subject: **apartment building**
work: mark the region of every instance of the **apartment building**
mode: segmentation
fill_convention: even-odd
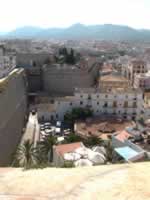
[[[135,59],[133,60],[129,63],[130,64],[126,66],[123,70],[124,71],[123,73],[130,81],[132,85],[134,83],[134,79],[136,74],[143,74],[147,73],[148,69],[147,64],[146,62],[142,60]]]
[[[99,80],[99,86],[101,89],[105,89],[105,90],[113,88],[128,88],[129,86],[129,81],[124,77],[117,74],[111,74],[109,75],[101,76]]]
[[[63,120],[64,116],[67,111],[71,111],[73,108],[80,107],[88,107],[92,109],[93,111],[94,116],[110,116],[115,118],[134,119],[141,119],[143,116],[143,94],[141,90],[137,89],[121,89],[103,90],[92,88],[84,88],[80,89],[80,88],[75,90],[74,96],[55,98],[54,103],[50,105],[50,110],[52,110],[52,112],[48,112],[48,109],[41,109],[40,104],[37,105],[37,107],[39,119],[43,119],[47,120],[56,119]]]
[[[142,74],[136,74],[134,80],[134,85],[133,83],[134,88],[140,88],[144,90],[149,90],[150,88],[150,70],[148,73]]]

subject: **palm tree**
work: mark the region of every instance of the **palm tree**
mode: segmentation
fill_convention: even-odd
[[[29,141],[31,140],[26,140],[25,142],[18,147],[15,157],[15,163],[20,167],[29,168],[35,166],[38,162],[38,156],[37,151],[32,142]]]
[[[102,145],[103,141],[102,139],[97,137],[98,136],[91,135],[91,136],[86,139],[85,138],[84,144],[89,147],[92,147],[98,145]]]
[[[65,139],[64,142],[65,144],[77,142],[83,141],[83,140],[80,136],[73,133],[69,134]]]
[[[50,136],[46,136],[44,140],[45,141],[43,141],[40,143],[40,147],[41,155],[43,155],[43,157],[47,158],[48,161],[52,162],[53,158],[53,146],[57,144],[57,138],[55,136],[49,135]]]
[[[109,140],[105,146],[106,150],[107,154],[106,152],[107,161],[112,162],[113,158],[113,154],[114,150],[113,152],[112,142],[110,141]]]

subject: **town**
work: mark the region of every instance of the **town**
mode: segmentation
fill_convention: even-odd
[[[58,167],[71,167],[103,165],[121,163],[128,163],[146,161],[150,160],[150,58],[150,43],[114,42],[91,40],[29,40],[5,40],[1,41],[0,52],[0,155],[0,166],[7,166],[11,165],[29,168],[41,166]],[[24,154],[23,149],[31,154],[27,160]]]

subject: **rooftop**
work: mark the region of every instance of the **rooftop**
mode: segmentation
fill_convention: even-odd
[[[78,148],[83,146],[83,143],[81,142],[75,142],[77,143],[65,144],[58,145],[54,147],[56,152],[61,155],[63,156],[66,152],[67,153],[72,152]]]
[[[107,82],[111,81],[112,82],[127,82],[128,84],[128,81],[125,77],[117,75],[109,74],[111,75],[105,75],[100,77],[100,81]]]
[[[125,147],[115,148],[115,151],[122,157],[127,161],[134,157],[138,155],[139,153],[134,150],[131,148],[127,146]]]
[[[130,134],[125,130],[122,131],[117,133],[117,135],[115,137],[119,140],[123,142],[129,138],[130,136],[131,138],[131,134]]]
[[[99,137],[103,139],[109,139],[109,137],[117,131],[122,131],[127,127],[133,126],[133,122],[131,121],[120,121],[116,119],[110,119],[104,120],[100,118],[93,118],[86,121],[80,121],[76,122],[76,132],[82,136],[85,137],[90,137],[88,136],[93,135]]]
[[[81,94],[85,93],[92,94],[97,94],[99,93],[104,94],[102,93],[107,94],[105,93],[112,94],[117,94],[115,93],[119,94],[117,93],[121,94],[128,93],[139,94],[141,93],[142,95],[142,90],[140,88],[134,89],[136,88],[127,88],[129,87],[125,88],[121,88],[122,87],[118,88],[105,89],[95,88],[77,88],[75,89],[75,93],[79,93]]]
[[[55,105],[50,103],[42,103],[40,104],[36,104],[32,107],[35,108],[36,108],[38,112],[42,112],[40,111],[45,112],[54,112],[55,110]]]

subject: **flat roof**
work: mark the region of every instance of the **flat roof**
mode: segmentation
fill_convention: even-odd
[[[128,84],[128,80],[124,77],[119,75],[110,74],[112,75],[105,75],[99,78],[101,79],[98,80],[108,82],[110,81],[115,82],[127,82]]]
[[[38,112],[42,111],[43,112],[55,112],[56,110],[55,109],[55,105],[50,103],[42,103],[40,104],[36,104],[32,107],[35,108],[37,108]]]
[[[137,152],[131,148],[127,146],[125,147],[115,148],[115,151],[122,157],[126,160],[128,161],[130,159],[138,155],[138,152]]]
[[[109,139],[109,135],[110,136],[116,132],[121,131],[122,131],[127,127],[132,127],[134,125],[132,121],[128,121],[122,120],[120,122],[118,118],[118,120],[114,118],[115,119],[105,119],[97,117],[93,117],[95,118],[90,118],[84,121],[78,121],[75,123],[76,129],[76,133],[84,137],[90,137],[88,136],[93,135],[103,139]]]

